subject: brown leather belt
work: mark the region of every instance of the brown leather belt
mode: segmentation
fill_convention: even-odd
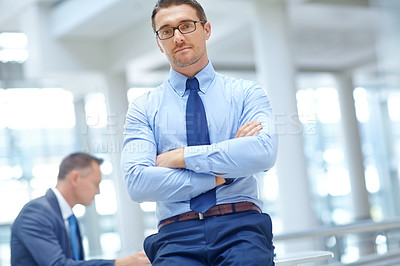
[[[232,203],[216,205],[212,207],[207,211],[204,214],[193,211],[191,211],[178,215],[162,220],[159,224],[158,229],[160,229],[164,226],[172,223],[185,221],[197,219],[201,220],[205,218],[205,217],[218,216],[236,213],[242,212],[250,210],[255,210],[261,213],[261,211],[259,207],[253,203],[249,202],[240,202],[236,203]]]

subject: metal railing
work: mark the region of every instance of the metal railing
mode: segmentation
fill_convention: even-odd
[[[400,217],[379,222],[374,222],[370,220],[357,222],[352,224],[332,226],[324,226],[310,230],[281,234],[274,236],[274,242],[278,244],[282,244],[303,242],[307,240],[318,241],[319,249],[323,249],[334,253],[334,259],[326,263],[333,266],[340,265],[377,265],[381,266],[386,265],[400,265]],[[353,252],[353,260],[346,260],[345,257],[348,252]],[[350,245],[356,250],[351,251]]]

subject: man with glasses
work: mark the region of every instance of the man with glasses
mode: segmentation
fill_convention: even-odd
[[[153,265],[273,265],[272,225],[269,215],[261,212],[262,202],[258,197],[257,181],[254,174],[269,170],[276,161],[277,142],[270,104],[264,90],[255,82],[231,78],[216,73],[207,55],[206,43],[211,34],[211,27],[201,6],[196,0],[158,0],[152,14],[152,24],[159,49],[165,54],[171,66],[170,75],[160,86],[136,99],[130,104],[125,125],[122,165],[126,185],[131,199],[138,202],[149,201],[157,202],[158,233],[147,237],[144,244],[145,251]]]

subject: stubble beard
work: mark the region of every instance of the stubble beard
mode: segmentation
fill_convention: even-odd
[[[174,56],[173,57],[172,63],[175,67],[180,68],[182,68],[190,66],[198,62],[202,57],[205,53],[205,51],[199,55],[197,55],[193,56],[190,60],[185,62],[185,61],[180,60]]]
[[[196,63],[201,59],[199,58],[194,58],[188,62],[179,62],[179,61],[175,59],[173,64],[178,68],[182,68],[187,67]]]

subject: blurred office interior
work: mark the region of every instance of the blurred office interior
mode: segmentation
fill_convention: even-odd
[[[208,54],[217,72],[259,82],[267,91],[273,107],[279,139],[278,161],[275,167],[268,172],[258,174],[260,196],[264,202],[263,210],[272,216],[277,254],[314,249],[332,251],[336,257],[325,264],[346,265],[400,265],[400,0],[199,0],[205,9],[212,27],[212,34],[208,44]],[[103,158],[101,192],[90,207],[77,206],[74,211],[80,219],[87,254],[91,257],[111,258],[141,250],[144,237],[156,231],[155,204],[146,202],[140,204],[132,203],[126,192],[119,165],[125,114],[130,100],[160,84],[169,74],[169,64],[156,45],[149,17],[156,0],[0,0],[0,265],[10,265],[10,226],[25,202],[44,194],[47,189],[55,186],[59,163],[64,156],[75,151],[89,152]],[[378,258],[381,264],[372,264]]]

